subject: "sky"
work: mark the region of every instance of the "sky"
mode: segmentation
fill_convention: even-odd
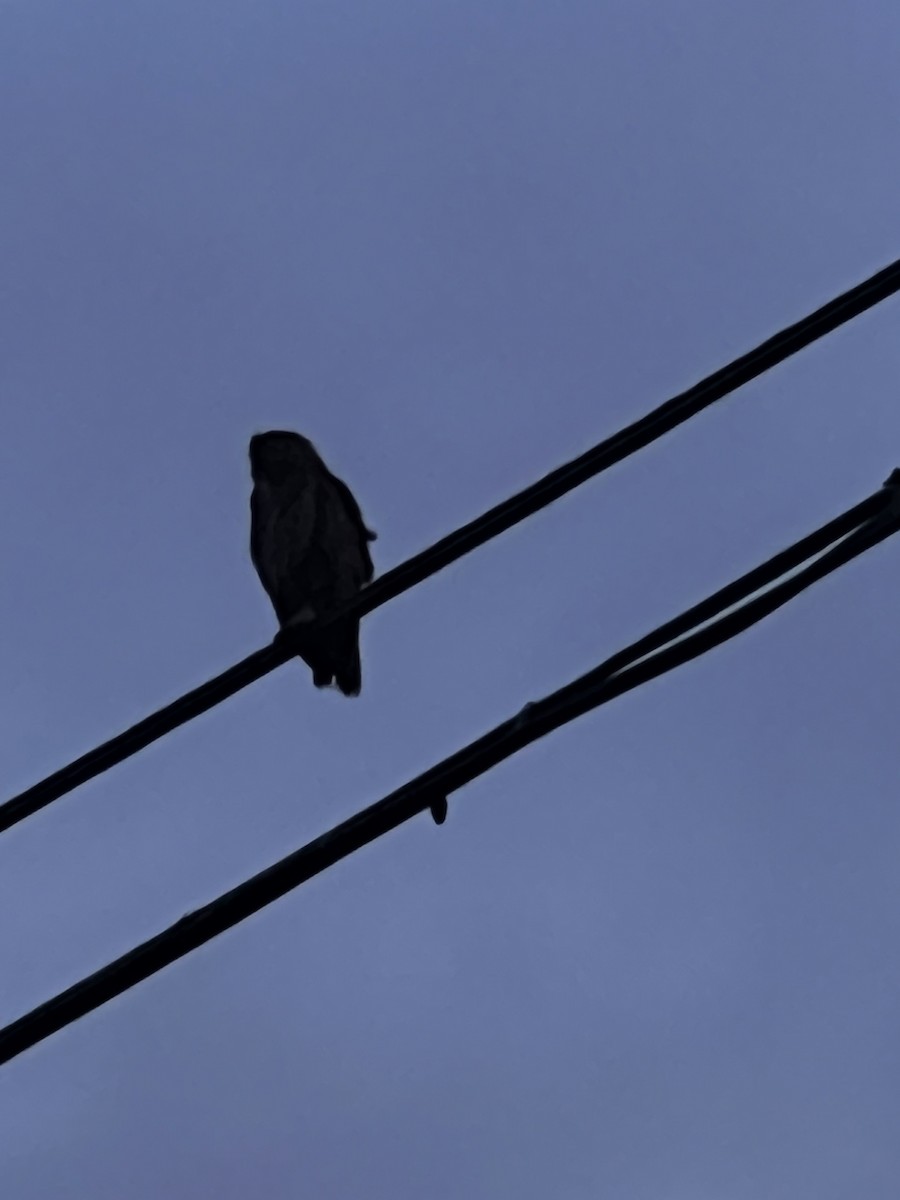
[[[688,0],[371,2],[340,0],[0,0],[0,556],[0,754],[4,799],[269,641],[276,621],[249,561],[249,436],[272,426],[303,431],[359,498],[383,572],[898,257],[900,9],[895,4]],[[577,1200],[894,1200],[900,1168],[900,912],[896,600],[900,545],[894,538],[846,567],[737,640],[547,737],[453,796],[444,827],[423,815],[0,1069],[0,1159],[8,1200],[237,1200],[244,1197]],[[361,808],[872,492],[900,461],[898,300],[890,300],[364,620],[361,698],[317,691],[295,661],[0,837],[0,1022],[11,1020]]]

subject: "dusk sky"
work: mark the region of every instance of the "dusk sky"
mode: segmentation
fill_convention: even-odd
[[[530,0],[0,0],[0,621],[0,801],[270,641],[277,623],[249,560],[249,436],[271,427],[302,431],[357,495],[384,572],[900,256],[900,7],[896,3]],[[900,1175],[900,621],[900,538],[889,539],[733,642],[545,738],[453,796],[442,828],[424,814],[0,1069],[2,1200],[788,1200],[896,1200]],[[900,299],[889,300],[364,620],[362,696],[317,691],[296,660],[0,837],[0,1024],[5,1024],[358,810],[872,492],[900,462]]]

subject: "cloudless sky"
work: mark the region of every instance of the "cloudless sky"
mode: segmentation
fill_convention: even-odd
[[[248,437],[267,427],[300,429],[358,496],[384,571],[899,256],[900,10],[895,3],[598,1],[413,3],[408,0],[0,0],[0,621],[0,756],[4,799],[268,641],[275,619],[249,562]],[[452,797],[446,826],[422,816],[0,1070],[0,1153],[4,1200],[321,1199],[894,1200],[900,1169],[898,681],[900,543],[892,539],[732,643],[545,739]],[[10,1020],[319,833],[870,493],[900,461],[898,301],[889,301],[364,621],[362,697],[318,692],[295,662],[0,837],[0,1021]]]

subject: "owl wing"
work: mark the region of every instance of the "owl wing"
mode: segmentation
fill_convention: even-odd
[[[344,510],[344,518],[353,531],[355,539],[358,543],[364,571],[364,582],[370,581],[374,573],[374,569],[368,547],[368,542],[376,540],[377,534],[365,525],[358,503],[350,489],[343,481],[326,470],[328,482],[333,489],[337,500]]]
[[[341,603],[353,596],[363,585],[371,580],[374,570],[368,544],[376,535],[365,526],[358,504],[348,486],[324,468],[317,485],[316,525],[313,537],[314,553],[328,562],[323,571],[330,577],[335,602]]]
[[[348,487],[323,467],[316,474],[315,524],[310,549],[303,568],[312,594],[311,604],[319,616],[328,616],[355,597],[373,575],[373,566],[367,543],[375,536],[365,526],[358,506]],[[345,695],[358,695],[361,685],[361,671],[359,649],[359,617],[334,618],[324,630],[319,631],[316,646],[307,648],[304,657],[313,670],[314,682],[319,686],[327,685],[332,679]]]
[[[299,612],[311,598],[309,560],[315,548],[318,503],[316,486],[303,485],[286,494],[264,487],[255,487],[251,496],[251,556],[261,581],[272,602],[280,623],[284,623]]]

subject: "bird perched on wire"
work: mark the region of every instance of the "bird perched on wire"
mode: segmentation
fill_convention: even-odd
[[[251,496],[251,558],[283,630],[304,627],[298,651],[311,668],[315,685],[322,688],[334,682],[345,695],[360,694],[359,618],[343,618],[320,629],[316,626],[355,596],[374,574],[368,543],[377,536],[365,526],[358,504],[347,486],[330,472],[309,439],[290,431],[270,431],[252,436],[249,451],[254,486]]]

